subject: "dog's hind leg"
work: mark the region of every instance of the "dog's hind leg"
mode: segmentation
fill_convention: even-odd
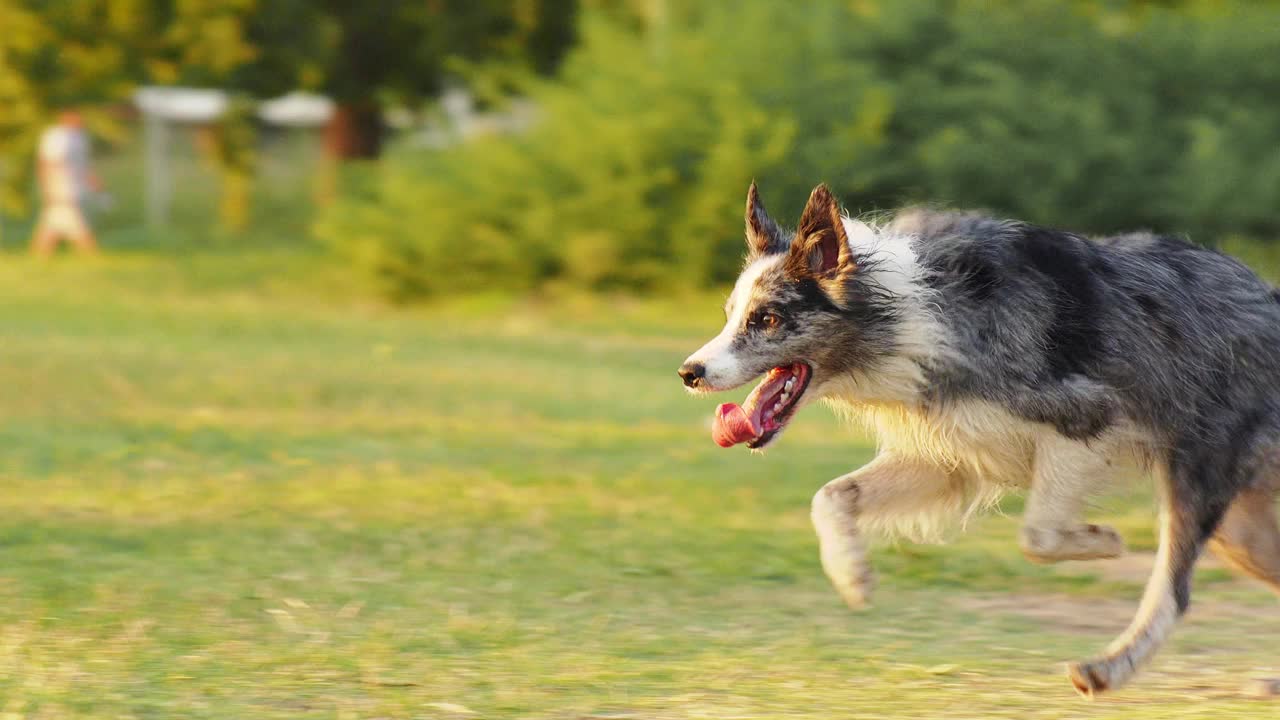
[[[1089,445],[1054,434],[1041,440],[1037,445],[1032,483],[1020,536],[1020,546],[1025,556],[1034,562],[1046,563],[1059,561],[1118,557],[1124,553],[1124,543],[1118,533],[1110,527],[1086,524],[1083,519],[1090,495],[1112,477],[1112,470],[1105,441]]]
[[[1222,560],[1235,569],[1261,581],[1280,595],[1280,529],[1277,525],[1274,491],[1268,487],[1246,489],[1233,501],[1220,525],[1210,541],[1210,549]]]
[[[1188,608],[1193,567],[1206,542],[1214,531],[1234,496],[1229,483],[1225,481],[1226,487],[1214,488],[1209,484],[1207,467],[1186,462],[1188,466],[1164,471],[1164,505],[1161,515],[1160,542],[1152,574],[1148,581],[1138,612],[1125,632],[1111,643],[1102,657],[1068,665],[1068,676],[1078,692],[1087,697],[1123,685],[1156,652],[1171,632],[1176,621]]]
[[[922,513],[953,500],[959,511],[960,500],[946,470],[921,459],[885,452],[860,469],[827,483],[813,498],[811,517],[819,539],[822,568],[849,607],[857,608],[865,605],[874,586],[874,575],[861,526]]]

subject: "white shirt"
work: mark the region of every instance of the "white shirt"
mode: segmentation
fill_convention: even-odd
[[[90,193],[88,180],[89,166],[89,138],[82,129],[56,125],[45,130],[41,137],[38,150],[38,158],[46,165],[45,191],[49,200],[78,203]]]

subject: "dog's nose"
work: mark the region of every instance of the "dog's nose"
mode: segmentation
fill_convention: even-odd
[[[705,365],[698,362],[686,362],[679,368],[678,372],[686,387],[693,388],[701,384],[705,376]]]

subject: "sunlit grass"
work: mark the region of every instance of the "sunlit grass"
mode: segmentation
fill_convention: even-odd
[[[1046,568],[1025,563],[1015,549],[1016,518],[985,517],[950,547],[891,545],[877,551],[883,586],[873,610],[855,614],[841,607],[821,576],[808,519],[808,499],[821,483],[866,461],[871,448],[818,407],[806,412],[780,445],[762,458],[713,446],[706,425],[714,400],[683,395],[672,370],[719,321],[715,297],[661,302],[574,298],[520,302],[492,296],[399,311],[305,291],[265,274],[234,280],[234,257],[217,260],[216,282],[199,271],[203,259],[107,257],[97,261],[1,265],[0,430],[0,711],[19,717],[478,717],[495,718],[1270,717],[1275,705],[1242,698],[1235,691],[1248,674],[1277,671],[1271,632],[1276,608],[1263,593],[1215,573],[1203,578],[1204,621],[1195,612],[1151,671],[1125,692],[1089,706],[1077,701],[1062,676],[1061,661],[1098,650],[1124,625],[1141,578],[1101,578],[1093,567]],[[1132,545],[1150,548],[1151,501],[1140,492],[1107,500],[1097,516],[1123,527]],[[1050,603],[1075,621],[1042,615]]]

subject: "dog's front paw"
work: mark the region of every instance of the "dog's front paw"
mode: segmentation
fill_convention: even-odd
[[[857,582],[835,587],[847,605],[854,610],[862,610],[870,607],[870,598],[876,584],[875,572],[869,571]]]
[[[1113,688],[1124,682],[1125,678],[1117,677],[1117,670],[1113,663],[1106,659],[1099,659],[1091,661],[1068,663],[1067,668],[1068,677],[1073,686],[1080,695],[1088,699],[1093,699],[1097,694]]]
[[[1125,544],[1118,532],[1107,526],[1090,524],[1071,529],[1043,529],[1025,526],[1020,532],[1020,543],[1023,554],[1031,561],[1039,563],[1050,563],[1067,560],[1084,560],[1122,557],[1125,551]]]
[[[860,610],[870,605],[870,598],[876,586],[876,574],[864,553],[854,551],[848,546],[830,546],[824,544],[822,551],[822,568],[840,596],[851,609]]]

